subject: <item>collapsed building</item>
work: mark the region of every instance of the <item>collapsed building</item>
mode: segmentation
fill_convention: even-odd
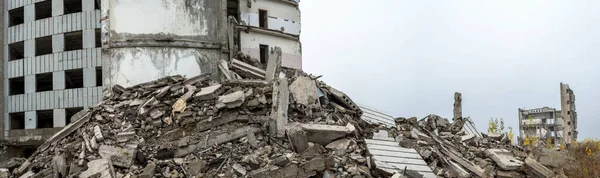
[[[127,87],[174,75],[191,77],[201,74],[211,74],[213,79],[218,79],[220,60],[235,61],[239,64],[249,64],[265,70],[271,47],[280,46],[283,68],[302,69],[302,57],[300,40],[300,13],[297,0],[198,0],[176,1],[151,0],[137,1],[97,0],[1,0],[3,22],[1,39],[5,41],[2,53],[5,60],[1,64],[3,103],[0,107],[4,116],[0,123],[0,139],[7,142],[8,148],[1,159],[30,156],[36,148],[52,135],[70,123],[70,119],[75,113],[89,108],[102,100],[102,92],[116,85]]]
[[[536,145],[543,144],[549,146],[558,146],[562,144],[568,145],[577,139],[577,114],[575,106],[575,97],[572,91],[567,84],[560,83],[561,110],[557,110],[556,108],[545,107],[532,109],[518,109],[519,125],[519,129],[518,144],[523,146],[525,142],[535,142],[528,144]]]

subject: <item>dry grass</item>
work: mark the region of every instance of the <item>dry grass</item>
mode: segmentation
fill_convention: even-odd
[[[596,139],[584,139],[584,141],[577,143],[573,143],[570,148],[566,148],[568,153],[574,160],[573,164],[566,165],[564,170],[566,175],[569,177],[588,178],[595,178],[600,177],[600,140]]]

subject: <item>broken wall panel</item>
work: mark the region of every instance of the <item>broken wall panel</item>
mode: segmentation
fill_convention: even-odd
[[[258,32],[251,31],[248,33],[243,32],[240,34],[241,42],[241,51],[245,54],[250,55],[252,58],[259,59],[261,58],[260,47],[262,45],[267,45],[271,47],[276,46],[280,47],[282,51],[282,66],[285,67],[297,69],[302,69],[301,43],[297,39],[293,39],[271,35]]]
[[[250,8],[248,8],[248,1],[241,0],[239,5],[241,13],[240,13],[242,24],[255,27],[261,27],[260,22],[260,12],[265,11],[267,16],[266,25],[267,29],[278,31],[289,34],[296,35],[296,36],[300,35],[300,11],[297,3],[281,1],[273,1],[267,0],[253,1]]]

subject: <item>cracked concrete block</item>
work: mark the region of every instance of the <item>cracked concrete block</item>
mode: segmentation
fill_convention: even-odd
[[[99,140],[100,142],[104,140],[104,138],[101,131],[100,127],[97,125],[95,126],[94,127],[94,136],[98,142]]]
[[[113,165],[121,167],[128,168],[133,164],[133,160],[135,156],[136,150],[128,147],[120,147],[104,145],[100,145],[98,152],[100,156],[104,159],[110,159]]]
[[[238,91],[225,95],[219,96],[217,103],[218,104],[223,104],[228,108],[235,108],[240,106],[244,103],[245,97],[244,92],[242,91]]]
[[[137,177],[140,178],[153,178],[156,172],[156,169],[157,165],[153,162],[151,162],[146,165],[147,166],[143,169],[142,173]]]
[[[79,177],[82,178],[89,178],[93,177],[104,178],[115,178],[115,174],[114,169],[110,160],[108,159],[97,159],[99,160],[94,160],[87,163],[87,165],[88,169],[80,174]]]
[[[523,162],[515,158],[510,151],[502,149],[488,149],[484,152],[488,158],[490,158],[496,162],[498,166],[505,170],[516,170],[520,168],[523,164]]]
[[[309,142],[317,143],[322,145],[326,145],[337,139],[342,137],[352,132],[356,129],[353,125],[348,123],[346,126],[329,125],[313,124],[301,124],[302,128],[306,132],[307,138]]]
[[[316,84],[315,80],[312,79],[308,77],[299,77],[288,87],[290,88],[290,92],[296,102],[305,106],[310,106],[317,103],[318,99],[318,93]]]
[[[222,88],[222,85],[218,84],[216,85],[209,86],[207,87],[201,88],[199,92],[198,92],[194,95],[194,99],[202,101],[204,100],[208,100],[216,98],[219,95]]]
[[[272,96],[273,100],[271,112],[271,120],[269,128],[270,130],[270,134],[274,135],[281,138],[285,136],[285,128],[288,122],[288,118],[289,96],[289,91],[287,79],[283,78],[278,80],[279,81],[273,83],[273,94]]]
[[[133,139],[136,135],[135,131],[132,131],[128,132],[123,132],[119,133],[116,135],[117,141],[117,142],[121,143],[126,142],[131,139]]]
[[[306,134],[299,123],[293,123],[286,126],[286,132],[287,136],[291,143],[294,149],[297,153],[301,153],[305,151],[309,147],[308,142],[308,140]]]
[[[526,172],[528,172],[530,176],[533,176],[541,178],[548,178],[553,177],[555,176],[554,172],[549,169],[541,164],[535,160],[531,158],[527,157],[525,160],[526,170]]]

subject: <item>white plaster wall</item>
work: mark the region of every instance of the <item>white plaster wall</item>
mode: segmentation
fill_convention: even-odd
[[[177,75],[184,75],[189,78],[199,75],[203,72],[211,72],[205,69],[210,67],[209,56],[196,49],[186,48],[159,48],[140,47],[136,48],[115,48],[111,49],[111,61],[108,69],[109,74],[108,78],[104,78],[104,82],[112,85],[117,84],[126,87],[132,86],[141,83],[147,82],[168,76]]]
[[[212,20],[216,21],[216,19],[209,19],[210,17],[200,14],[191,14],[189,7],[202,11],[204,10],[206,1],[212,1],[210,0],[151,0],[110,0],[110,17],[115,17],[110,19],[110,29],[118,33],[143,34],[157,34],[161,33],[170,34],[175,34],[181,36],[203,36],[208,35],[208,20]],[[190,6],[186,6],[189,2]]]
[[[265,34],[253,32],[248,33],[241,33],[241,49],[243,53],[252,56],[253,58],[260,59],[260,48],[260,44],[269,45],[269,47],[279,46],[282,50],[282,66],[298,69],[302,69],[301,45],[298,41],[286,38]]]
[[[259,9],[267,10],[268,16],[268,29],[276,30],[281,31],[285,33],[296,35],[300,35],[301,28],[300,19],[300,12],[298,8],[288,3],[278,1],[268,0],[264,0],[254,1],[251,8],[247,8],[246,3],[248,2],[243,0],[240,3],[241,12],[240,16],[242,22],[246,25],[257,27],[259,27]]]

